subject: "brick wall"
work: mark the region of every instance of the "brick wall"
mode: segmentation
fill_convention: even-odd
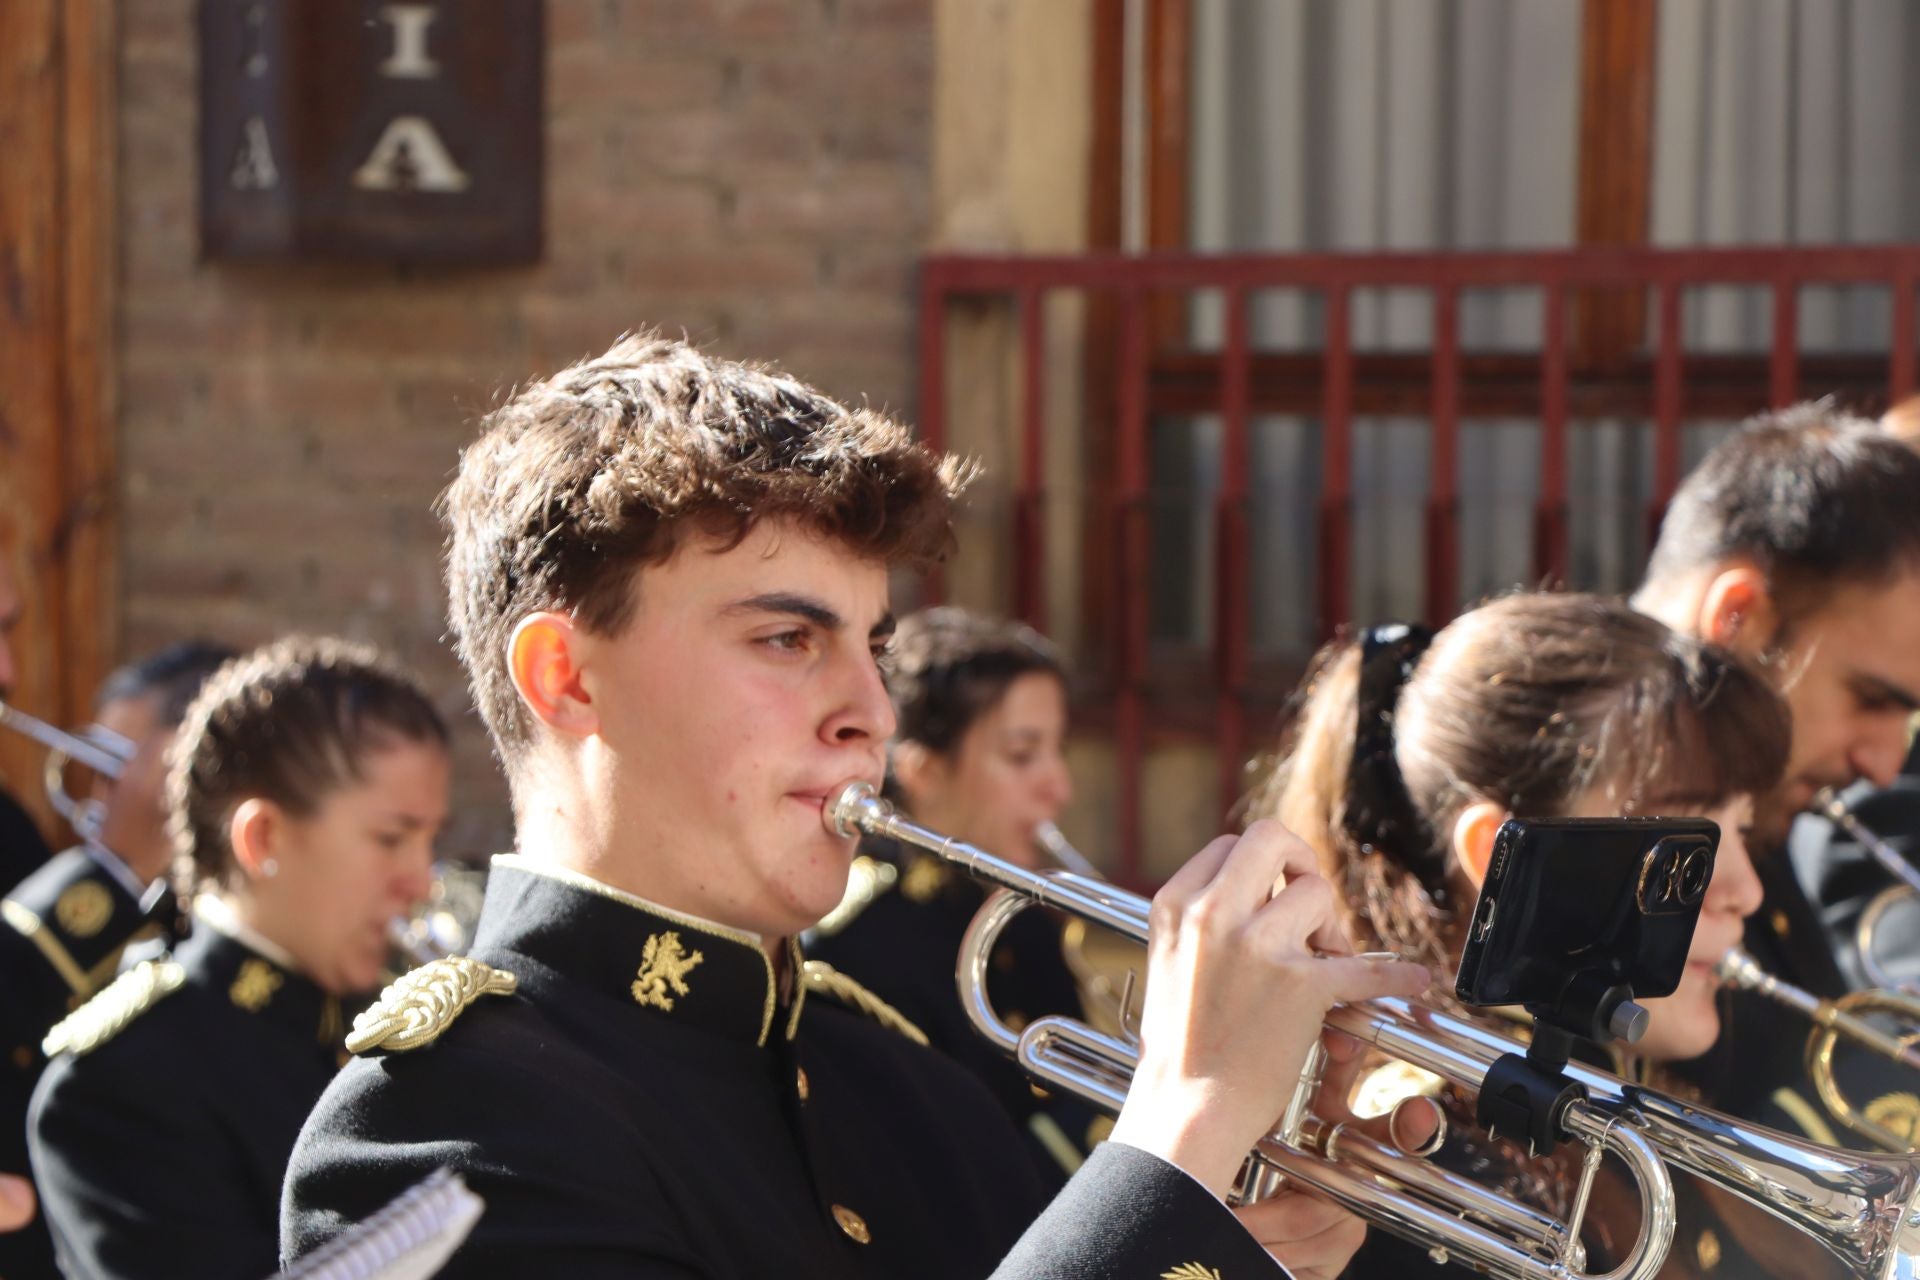
[[[195,226],[196,77],[192,0],[146,0],[122,6],[119,331],[123,653],[137,653],[189,633],[251,643],[293,627],[340,632],[387,645],[424,674],[459,730],[453,851],[476,854],[506,846],[506,796],[444,644],[436,525],[428,511],[476,417],[502,387],[602,349],[623,329],[657,324],[725,354],[772,359],[835,394],[911,409],[912,270],[927,229],[934,0],[548,0],[547,255],[534,268],[445,272],[308,264],[269,266],[197,262]]]

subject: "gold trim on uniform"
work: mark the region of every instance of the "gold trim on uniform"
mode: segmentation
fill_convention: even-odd
[[[48,1058],[63,1052],[84,1054],[111,1040],[133,1020],[185,983],[185,969],[173,961],[147,960],[127,971],[84,1005],[50,1029],[41,1045]]]
[[[33,943],[75,994],[83,998],[91,994],[93,989],[86,975],[54,932],[46,927],[36,913],[13,899],[0,900],[0,918]]]
[[[284,975],[268,961],[257,958],[249,958],[244,962],[229,989],[230,998],[236,1006],[246,1011],[257,1013],[266,1006],[284,983]]]
[[[836,1222],[844,1233],[857,1243],[864,1245],[871,1243],[871,1233],[866,1222],[859,1214],[847,1207],[836,1203],[831,1206],[831,1212]]]
[[[1717,1268],[1723,1257],[1723,1248],[1716,1233],[1710,1228],[1704,1228],[1695,1243],[1696,1260],[1701,1271],[1711,1271]]]
[[[803,967],[804,986],[808,989],[840,1001],[923,1046],[930,1044],[926,1034],[892,1006],[850,977],[839,972],[825,962],[809,959]]]
[[[639,1004],[669,1011],[673,1009],[675,998],[690,995],[685,976],[705,960],[704,954],[697,950],[688,953],[677,932],[668,931],[647,937],[638,974],[631,987],[632,996]]]
[[[493,857],[492,864],[551,879],[680,924],[684,928],[750,947],[765,965],[766,985],[761,1029],[756,1043],[764,1047],[771,1027],[776,1003],[776,981],[774,967],[758,935],[674,910],[601,882],[574,870],[534,860],[519,854],[498,854]]]
[[[1905,1139],[1911,1144],[1920,1134],[1920,1097],[1911,1092],[1897,1091],[1881,1095],[1867,1104],[1864,1109],[1864,1118],[1870,1123],[1878,1125]]]
[[[840,903],[814,926],[813,932],[819,936],[832,936],[847,926],[869,906],[892,888],[898,880],[899,870],[893,864],[863,854],[855,857],[850,868],[847,886]]]
[[[359,1054],[375,1048],[402,1051],[425,1047],[438,1038],[466,1008],[483,995],[508,995],[518,987],[516,975],[465,956],[449,956],[427,963],[403,975],[384,990],[374,1004],[357,1016],[345,1042],[347,1050]]]
[[[1780,1087],[1772,1096],[1771,1101],[1788,1115],[1802,1130],[1808,1138],[1819,1145],[1830,1146],[1840,1145],[1833,1129],[1826,1122],[1814,1106],[1789,1087]]]
[[[798,1098],[802,1102],[808,1101],[810,1097],[810,1082],[808,1076],[803,1067],[796,1070],[796,1089]]]
[[[1224,1280],[1218,1270],[1209,1268],[1198,1262],[1191,1262],[1162,1273],[1160,1280]]]
[[[55,922],[69,935],[78,939],[87,939],[96,935],[107,925],[113,913],[113,898],[104,886],[94,880],[82,880],[66,888],[57,898],[54,909]]]

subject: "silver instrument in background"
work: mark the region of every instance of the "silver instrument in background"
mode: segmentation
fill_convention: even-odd
[[[1766,972],[1750,954],[1738,946],[1730,949],[1716,965],[1715,974],[1725,985],[1758,993],[1806,1016],[1814,1025],[1805,1050],[1806,1069],[1824,1106],[1845,1127],[1892,1152],[1914,1152],[1918,1135],[1889,1129],[1855,1106],[1839,1091],[1833,1061],[1843,1039],[1869,1049],[1911,1069],[1920,1070],[1920,1052],[1906,1041],[1864,1019],[1863,1013],[1887,1014],[1909,1027],[1920,1029],[1920,998],[1900,991],[1868,990],[1851,993],[1836,1000],[1826,1000]]]
[[[1855,943],[1861,968],[1871,987],[1884,990],[1901,990],[1915,995],[1912,984],[1898,979],[1879,957],[1877,942],[1889,911],[1909,903],[1920,902],[1920,870],[1885,838],[1864,824],[1832,787],[1822,789],[1815,797],[1810,811],[1825,817],[1855,842],[1896,881],[1871,898],[1855,926]]]
[[[43,783],[50,806],[83,839],[96,840],[104,818],[104,806],[93,798],[76,799],[66,791],[66,765],[76,763],[107,779],[117,779],[135,752],[134,743],[122,735],[96,724],[71,733],[23,712],[4,702],[0,702],[0,726],[16,731],[45,747],[48,751],[43,772]]]
[[[1045,853],[1066,870],[1091,879],[1104,879],[1097,867],[1071,843],[1055,823],[1049,821],[1040,823],[1034,833],[1034,841]]]
[[[1588,1093],[1568,1109],[1564,1128],[1588,1147],[1579,1184],[1566,1222],[1309,1112],[1320,1064],[1311,1060],[1280,1125],[1251,1152],[1240,1186],[1250,1199],[1270,1190],[1279,1176],[1318,1192],[1374,1224],[1424,1246],[1438,1262],[1453,1258],[1497,1276],[1573,1280],[1589,1275],[1577,1236],[1594,1173],[1604,1153],[1619,1156],[1639,1188],[1642,1210],[1637,1239],[1609,1280],[1651,1277],[1665,1261],[1675,1224],[1669,1166],[1711,1182],[1815,1238],[1862,1280],[1920,1280],[1920,1162],[1816,1146],[1682,1102],[1575,1063],[1564,1071]],[[1148,936],[1148,899],[1071,872],[1032,873],[905,820],[864,783],[849,783],[822,811],[829,829],[845,837],[865,832],[925,849],[998,886],[974,919],[963,942],[957,976],[963,1002],[975,1027],[1040,1081],[1113,1113],[1123,1104],[1140,1052],[1131,1033],[1104,1034],[1072,1019],[1044,1016],[1017,1033],[992,1010],[986,988],[987,960],[997,934],[1019,911],[1038,904],[1075,915],[1143,944]],[[1477,1089],[1495,1060],[1524,1048],[1492,1029],[1402,1000],[1386,999],[1332,1009],[1327,1025],[1466,1089]]]
[[[465,951],[471,941],[484,897],[486,870],[443,859],[434,863],[428,899],[410,916],[395,916],[388,924],[388,937],[395,950],[416,966]]]

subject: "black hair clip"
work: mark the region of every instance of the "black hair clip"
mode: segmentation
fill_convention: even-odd
[[[1355,742],[1349,770],[1344,819],[1347,832],[1361,850],[1381,853],[1414,873],[1431,894],[1442,895],[1446,886],[1444,860],[1433,856],[1431,833],[1414,806],[1395,756],[1394,715],[1401,691],[1435,635],[1431,628],[1416,624],[1384,624],[1368,628],[1361,637]]]

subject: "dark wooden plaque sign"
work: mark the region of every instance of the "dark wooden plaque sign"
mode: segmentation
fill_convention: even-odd
[[[212,258],[349,258],[482,263],[522,262],[537,259],[541,248],[544,0],[447,0],[389,3],[379,0],[200,0],[201,121],[200,128],[201,246]]]

